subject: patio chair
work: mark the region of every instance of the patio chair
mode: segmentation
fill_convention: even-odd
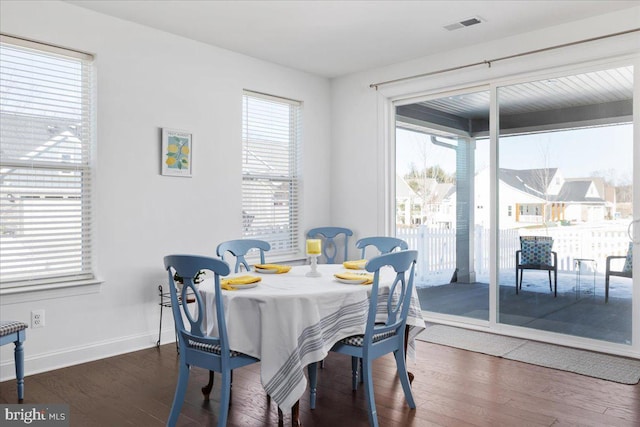
[[[348,237],[353,235],[353,231],[350,229],[342,227],[336,227],[329,226],[325,227],[319,227],[311,229],[307,233],[307,238],[323,238],[322,252],[327,264],[335,264],[337,255],[339,251],[336,242],[336,238],[340,239],[340,235],[344,235],[344,261],[348,260]]]
[[[234,274],[238,272],[243,265],[246,271],[250,271],[250,266],[244,257],[251,249],[258,249],[260,253],[260,264],[265,264],[265,251],[269,251],[271,247],[269,243],[265,241],[252,239],[239,239],[237,240],[231,240],[220,243],[217,247],[216,250],[217,255],[224,261],[226,252],[229,252],[236,257],[236,262],[234,270]]]
[[[553,239],[548,236],[520,236],[521,249],[516,252],[516,295],[522,287],[523,275],[523,271],[527,269],[530,270],[544,270],[548,271],[550,291],[554,291],[554,297],[557,297],[557,253],[552,251]],[[551,277],[552,270],[554,274],[554,283],[552,290]]]
[[[608,303],[609,290],[610,276],[615,276],[628,278],[632,278],[632,260],[633,256],[632,252],[633,246],[633,242],[629,242],[628,250],[626,255],[618,256],[619,255],[608,256],[606,259],[605,288],[605,303]],[[624,265],[621,271],[615,270],[611,268],[611,261],[617,259],[625,259]]]

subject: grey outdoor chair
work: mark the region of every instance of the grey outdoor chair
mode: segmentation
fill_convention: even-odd
[[[630,241],[627,253],[628,254],[619,256],[618,255],[608,256],[606,259],[605,288],[605,303],[608,302],[610,283],[610,276],[615,276],[628,278],[632,278],[632,274],[633,242]],[[618,270],[612,269],[612,261],[618,259],[626,259],[622,270]]]
[[[523,273],[524,269],[537,270],[548,270],[550,291],[553,290],[555,298],[557,295],[557,253],[551,250],[553,243],[553,239],[548,236],[520,236],[521,249],[516,252],[516,295],[522,287]],[[554,285],[552,290],[551,273],[554,272]]]

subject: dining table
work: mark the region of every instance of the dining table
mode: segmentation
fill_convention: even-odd
[[[253,275],[261,278],[257,283],[236,286],[222,291],[225,320],[230,349],[258,358],[261,362],[260,375],[264,390],[278,405],[279,410],[292,410],[292,423],[297,426],[298,402],[308,386],[303,369],[313,362],[323,361],[335,343],[349,336],[364,334],[368,315],[371,286],[347,280],[339,281],[333,274],[355,271],[346,269],[340,264],[322,264],[317,266],[318,277],[309,277],[310,265],[293,266],[288,272],[278,274],[250,272],[242,272],[225,277]],[[426,327],[416,291],[414,286],[405,333],[407,354],[411,360],[415,354],[415,337]],[[198,286],[204,305],[204,333],[211,336],[218,336],[215,308],[215,288],[212,278],[207,278]],[[382,322],[386,319],[389,289],[396,275],[391,267],[383,267],[380,271],[377,314]]]

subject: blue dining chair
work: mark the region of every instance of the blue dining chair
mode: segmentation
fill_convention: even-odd
[[[325,227],[319,227],[311,229],[307,233],[307,238],[313,239],[314,238],[320,238],[323,240],[322,249],[322,253],[326,260],[326,264],[336,264],[336,257],[339,252],[336,240],[344,239],[344,261],[348,260],[348,238],[353,235],[353,231],[350,229],[342,227],[337,227],[327,226]]]
[[[230,274],[230,267],[225,261],[207,257],[191,255],[171,255],[164,258],[164,265],[168,275],[173,314],[178,332],[180,361],[178,381],[167,425],[172,426],[176,425],[183,404],[191,365],[221,373],[222,379],[220,405],[217,427],[226,426],[230,401],[232,370],[260,361],[256,358],[234,351],[229,348],[220,283],[220,277]],[[202,299],[194,283],[195,276],[202,270],[214,272],[215,302],[218,337],[205,336],[203,326],[204,307]],[[187,294],[194,299],[198,307],[193,315],[186,304],[180,304],[178,299],[179,295],[173,278],[176,273],[184,280],[180,296],[183,301],[187,301]],[[187,324],[183,320],[183,316],[187,319]]]
[[[392,252],[397,248],[401,250],[408,250],[408,244],[403,240],[399,238],[384,236],[376,236],[374,237],[366,237],[361,239],[356,242],[356,247],[361,250],[361,259],[366,259],[366,248],[369,246],[373,246],[377,248],[381,255]]]
[[[372,365],[374,360],[389,353],[393,353],[396,362],[397,372],[408,404],[411,409],[416,407],[411,388],[405,360],[405,329],[414,285],[413,281],[417,254],[416,250],[403,250],[374,257],[365,265],[366,271],[375,273],[371,290],[366,326],[364,335],[351,336],[341,340],[332,347],[332,351],[352,356],[352,388],[356,391],[358,380],[358,358],[362,359],[363,367],[364,385],[369,412],[369,421],[371,426],[379,426],[377,417],[372,376]],[[380,302],[386,306],[386,318],[383,322],[377,314],[378,309],[380,269],[385,266],[392,266],[396,274],[385,301]],[[317,362],[309,365],[310,399],[311,409],[315,408],[315,392],[317,384]]]
[[[236,257],[236,262],[234,270],[235,273],[239,272],[240,266],[243,265],[246,271],[250,271],[250,266],[244,257],[251,249],[258,249],[260,256],[260,264],[265,264],[265,256],[264,252],[270,250],[271,246],[268,242],[260,240],[250,239],[239,239],[237,240],[231,240],[220,243],[216,249],[216,254],[224,261],[226,252],[229,252]]]
[[[22,404],[24,397],[24,351],[23,344],[26,339],[26,330],[28,326],[27,324],[19,321],[0,321],[0,346],[12,343],[14,344],[14,357],[16,377],[17,387],[18,402]]]
[[[380,252],[377,255],[393,252],[397,247],[401,250],[408,250],[408,244],[403,240],[398,238],[385,236],[374,236],[372,237],[367,237],[359,239],[356,243],[356,247],[361,250],[361,259],[366,259],[366,255],[367,247],[373,246]],[[361,372],[362,370],[362,361],[360,361]],[[362,374],[360,377],[361,383],[363,380]]]

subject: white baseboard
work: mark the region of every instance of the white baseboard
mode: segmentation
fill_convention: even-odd
[[[144,334],[121,337],[116,339],[92,343],[84,346],[71,347],[56,351],[39,354],[29,354],[26,341],[25,346],[25,377],[31,375],[80,364],[148,348],[156,346],[158,336],[157,331]],[[11,356],[0,362],[0,382],[15,379],[15,366],[13,356],[13,349],[11,349]],[[161,344],[175,342],[175,334],[172,327],[162,333]],[[12,343],[2,347],[13,347]]]

